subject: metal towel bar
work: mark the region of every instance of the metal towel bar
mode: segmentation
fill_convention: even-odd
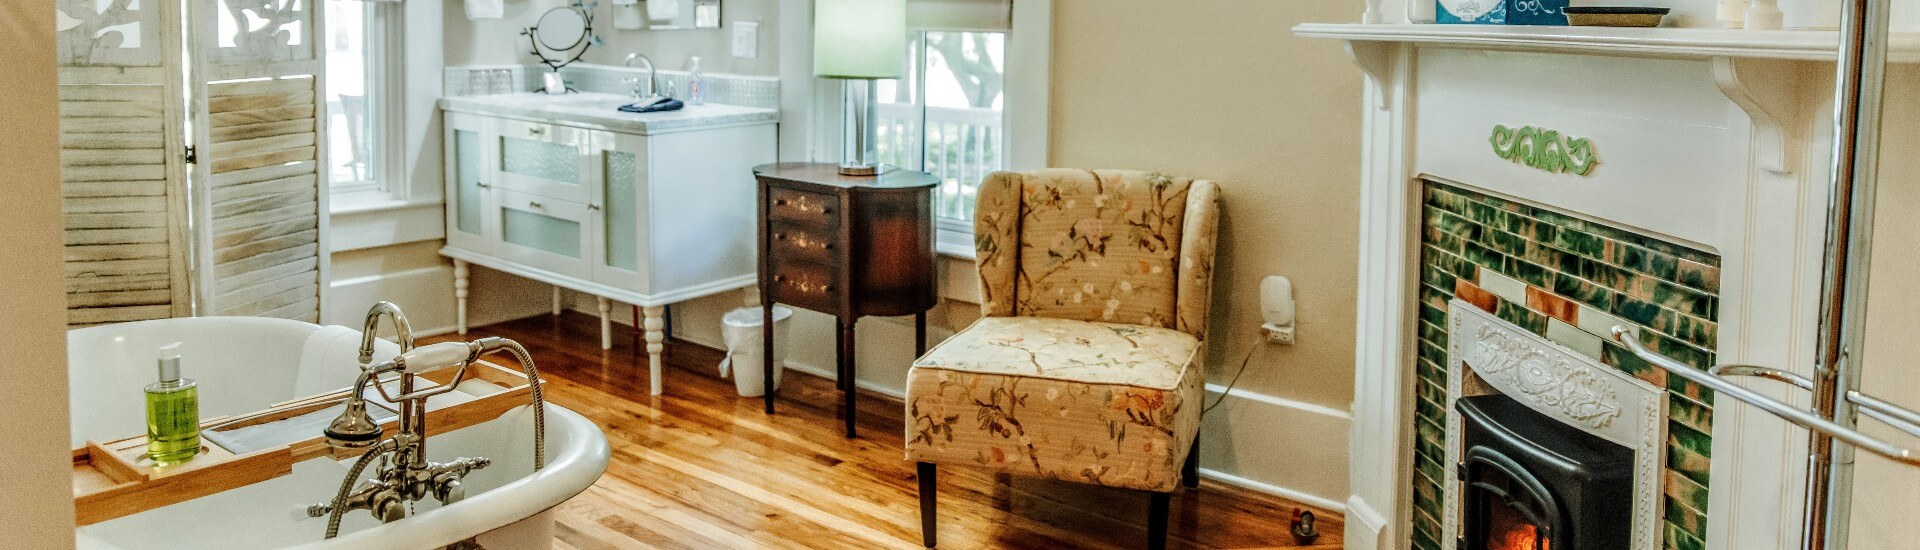
[[[1745,365],[1723,365],[1704,371],[1679,362],[1646,348],[1627,327],[1616,326],[1611,329],[1615,340],[1626,346],[1637,356],[1653,365],[1726,396],[1748,404],[1795,424],[1881,456],[1910,465],[1920,466],[1920,451],[1903,448],[1738,385],[1722,375],[1753,376],[1785,382],[1810,391],[1815,387],[1812,381],[1794,374],[1770,368]],[[1848,391],[1846,397],[1869,416],[1920,437],[1920,414],[1855,391]]]

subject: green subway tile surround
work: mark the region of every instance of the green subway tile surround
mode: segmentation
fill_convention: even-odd
[[[1415,391],[1415,446],[1413,470],[1413,548],[1439,550],[1452,546],[1440,540],[1444,484],[1446,406],[1447,302],[1457,297],[1511,323],[1669,391],[1662,539],[1665,549],[1703,549],[1708,489],[1713,397],[1710,391],[1646,364],[1610,338],[1606,330],[1622,322],[1633,324],[1640,341],[1663,354],[1703,370],[1715,363],[1720,259],[1716,254],[1601,223],[1431,180],[1424,184]]]

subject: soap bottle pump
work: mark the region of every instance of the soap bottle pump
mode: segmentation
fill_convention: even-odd
[[[199,419],[197,384],[194,380],[182,378],[180,364],[180,341],[159,348],[158,365],[158,382],[145,387],[147,420],[148,455],[157,466],[168,466],[183,463],[195,457],[200,450]]]
[[[705,100],[705,82],[704,75],[700,63],[702,59],[698,56],[691,56],[690,63],[688,89],[688,103],[692,105],[703,105]]]

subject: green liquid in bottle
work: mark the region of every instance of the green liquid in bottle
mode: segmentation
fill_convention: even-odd
[[[200,449],[197,385],[193,380],[181,380],[156,383],[145,387],[147,420],[148,454],[158,466],[167,466],[186,462],[196,456]]]

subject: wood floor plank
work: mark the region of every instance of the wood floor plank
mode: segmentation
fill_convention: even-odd
[[[665,396],[648,395],[647,359],[637,333],[616,334],[614,350],[598,349],[597,319],[571,312],[560,318],[544,316],[473,328],[466,337],[503,336],[522,342],[537,360],[551,401],[589,417],[606,433],[613,455],[606,474],[590,489],[556,508],[555,547],[564,549],[691,548],[920,548],[917,488],[913,463],[903,460],[902,404],[896,399],[862,393],[859,439],[844,439],[837,416],[839,397],[832,381],[788,370],[780,392],[780,414],[764,415],[758,398],[739,398],[730,382],[714,376],[720,352],[678,340],[668,341]],[[940,469],[940,538],[943,548],[1138,548],[1144,544],[1147,497],[1141,492],[1013,476],[957,466]],[[1339,514],[1205,480],[1199,490],[1174,493],[1169,548],[1252,548],[1328,550],[1341,547]],[[1312,542],[1295,541],[1285,521],[1299,507],[1315,512],[1322,535]],[[422,344],[455,339],[448,335],[422,339]]]

